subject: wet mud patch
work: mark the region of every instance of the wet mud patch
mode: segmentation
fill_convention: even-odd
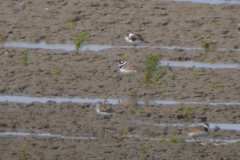
[[[29,42],[37,42],[44,40],[49,43],[65,43],[72,42],[76,33],[87,31],[89,32],[89,39],[86,43],[105,44],[123,44],[123,37],[128,30],[132,30],[140,32],[151,44],[176,45],[201,45],[204,40],[218,40],[217,47],[239,47],[237,41],[239,38],[237,29],[239,10],[239,5],[231,4],[225,4],[213,5],[201,3],[177,2],[166,1],[142,2],[135,1],[109,2],[94,2],[73,0],[66,2],[31,1],[27,0],[21,5],[14,1],[5,1],[1,2],[1,28],[4,28],[1,33],[1,39],[4,41],[23,40]]]
[[[2,94],[20,94],[51,96],[101,96],[105,94],[109,96],[129,96],[138,97],[157,98],[161,99],[168,98],[179,100],[190,98],[201,98],[203,101],[216,99],[225,100],[239,100],[239,92],[238,69],[221,69],[201,68],[169,67],[165,76],[157,81],[154,84],[144,85],[144,72],[140,72],[132,77],[130,82],[128,76],[120,74],[118,70],[118,60],[127,60],[144,69],[145,60],[149,52],[144,52],[145,49],[137,54],[129,53],[129,49],[113,49],[96,52],[91,51],[77,52],[75,51],[69,52],[58,50],[49,50],[29,49],[28,61],[26,66],[22,63],[23,53],[24,49],[14,48],[6,49],[2,48],[1,59],[1,76],[2,82],[0,86],[0,90]],[[129,54],[128,58],[124,54]],[[175,54],[173,50],[172,55]]]
[[[144,72],[131,77],[131,82],[128,82],[128,77],[119,74],[117,64],[120,59],[132,61],[138,66],[143,67],[147,55],[154,53],[159,55],[162,60],[193,61],[215,63],[213,62],[239,63],[239,43],[239,34],[236,27],[239,22],[240,5],[230,4],[224,4],[214,5],[184,2],[141,2],[133,0],[127,2],[83,1],[74,0],[66,1],[34,1],[26,0],[22,2],[18,1],[6,1],[0,2],[0,39],[2,43],[8,41],[38,42],[43,41],[53,44],[73,44],[75,34],[88,30],[89,36],[84,44],[103,44],[121,46],[126,44],[123,40],[125,34],[133,28],[142,35],[153,46],[161,45],[168,46],[187,46],[202,47],[203,43],[218,42],[210,45],[208,50],[192,50],[178,49],[170,50],[162,49],[138,48],[138,52],[133,54],[131,49],[110,49],[97,52],[87,51],[82,52],[55,50],[29,49],[29,55],[26,67],[22,62],[22,53],[25,49],[0,47],[0,94],[20,94],[50,96],[95,96],[100,97],[106,94],[110,96],[126,96],[163,99],[168,98],[183,100],[190,98],[195,98],[206,102],[218,99],[224,101],[239,101],[239,69],[224,69],[172,67],[170,66],[165,77],[161,78],[156,84],[142,85],[144,78]],[[46,159],[235,159],[239,158],[239,143],[233,143],[225,145],[201,145],[197,143],[173,143],[163,142],[153,139],[163,135],[167,138],[172,135],[181,136],[178,132],[178,127],[170,126],[156,126],[149,124],[126,123],[128,121],[135,121],[155,123],[165,123],[184,122],[183,115],[184,108],[178,106],[158,105],[147,106],[123,105],[116,105],[117,114],[107,118],[96,114],[93,104],[59,103],[49,102],[45,104],[35,103],[12,103],[2,102],[1,107],[0,129],[2,133],[11,132],[50,133],[55,135],[70,136],[94,136],[98,140],[77,140],[52,137],[30,136],[17,137],[13,136],[1,137],[0,159],[19,159],[23,154],[24,148],[27,141],[26,159],[38,159],[42,156]],[[196,120],[220,123],[222,119],[228,122],[239,123],[239,113],[237,105],[223,106],[195,105],[196,108],[187,121],[193,122]],[[224,129],[209,137],[215,139],[239,139],[239,131]],[[130,137],[126,135],[140,135],[143,137]],[[225,47],[228,50],[220,50]]]
[[[173,134],[177,137],[186,137],[186,135],[180,134],[178,130],[184,127],[170,125],[160,126],[132,123],[127,122],[126,120],[136,120],[144,122],[152,121],[156,123],[167,122],[180,122],[175,116],[179,110],[173,110],[174,106],[155,106],[141,105],[137,108],[132,106],[120,105],[113,106],[116,111],[115,115],[108,117],[104,117],[96,113],[95,108],[95,104],[82,104],[66,102],[67,103],[57,103],[50,101],[45,104],[36,102],[28,104],[24,103],[16,103],[4,102],[0,103],[1,107],[0,109],[1,113],[0,129],[2,133],[13,132],[34,134],[29,136],[17,136],[11,135],[7,136],[0,136],[0,143],[4,148],[1,152],[1,157],[5,159],[20,159],[27,143],[26,153],[28,158],[33,159],[39,158],[43,154],[46,159],[69,157],[76,159],[80,158],[99,158],[105,159],[124,158],[128,159],[137,158],[147,158],[151,157],[158,159],[163,157],[168,158],[175,158],[180,156],[182,160],[190,157],[207,158],[238,157],[239,147],[239,143],[226,143],[222,144],[217,142],[202,145],[195,142],[183,142],[173,143],[160,141],[161,137],[170,138]],[[211,133],[208,138],[221,140],[232,139],[240,139],[239,131],[227,130],[224,129],[214,134]],[[215,122],[219,120],[209,118],[220,113],[210,109],[206,115],[208,122]],[[228,115],[235,111],[238,113],[237,107],[229,107],[219,106],[215,109],[227,109],[232,112],[225,111],[222,115]],[[198,107],[193,115],[197,118],[196,114],[200,114],[205,108],[211,108],[207,106]],[[49,133],[53,135],[62,135],[54,137],[40,136],[35,135],[42,133]],[[88,139],[72,139],[63,137],[85,137]],[[204,142],[205,138],[199,138],[200,142]],[[158,116],[164,112],[164,116]],[[97,139],[88,138],[86,137],[93,137]]]
[[[96,111],[96,104],[86,104],[67,102],[57,103],[49,100],[47,103],[31,102],[33,103],[21,103],[1,102],[2,122],[1,121],[2,132],[24,131],[25,130],[32,131],[37,134],[37,130],[41,130],[43,132],[47,132],[51,134],[59,134],[65,136],[70,136],[74,137],[86,134],[90,134],[92,136],[97,136],[94,134],[100,134],[103,128],[108,129],[112,135],[118,134],[125,129],[132,128],[133,134],[139,134],[145,130],[149,133],[152,132],[157,132],[161,135],[163,131],[167,134],[179,134],[178,129],[180,129],[186,125],[197,122],[200,123],[206,122],[213,123],[233,123],[239,121],[240,117],[239,116],[238,106],[229,106],[219,105],[215,106],[203,105],[196,105],[192,106],[180,104],[181,105],[114,105],[113,108],[117,113],[110,116],[99,115]],[[162,130],[157,131],[156,128],[171,128],[169,133]],[[240,129],[240,128],[236,128],[236,136]],[[189,109],[191,106],[192,110]]]

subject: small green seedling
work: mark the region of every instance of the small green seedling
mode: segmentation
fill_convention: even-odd
[[[83,32],[80,34],[76,34],[75,37],[75,42],[74,40],[75,46],[77,51],[81,49],[83,47],[83,43],[86,39],[86,35],[88,35],[88,32]]]
[[[200,74],[194,71],[190,74],[197,77],[199,77]]]
[[[126,130],[125,128],[122,132],[122,136],[124,137],[127,137],[128,129],[127,127]]]
[[[209,86],[215,89],[219,88],[220,87],[224,87],[224,85],[220,85],[216,84],[216,81],[212,81],[214,82],[208,84]]]
[[[212,58],[208,60],[209,63],[214,64],[216,62],[215,59]]]
[[[159,142],[166,142],[167,141],[165,137],[162,135],[161,136],[159,140]]]
[[[205,20],[205,24],[212,23],[214,20],[214,18],[212,18],[206,21]]]
[[[154,76],[153,77],[153,81],[158,81],[158,80],[166,75],[168,68],[168,66],[161,66],[163,67],[158,67],[160,68],[156,71]]]
[[[178,140],[173,134],[170,139],[167,140],[167,142],[173,143],[177,143],[178,141]]]
[[[76,22],[70,22],[65,25],[66,28],[71,27],[76,27]]]
[[[159,63],[159,57],[158,57],[154,54],[150,54],[149,56],[148,54],[145,64],[145,82],[148,83],[150,82],[150,80],[153,76],[157,70],[157,67]]]
[[[39,159],[37,160],[44,160],[45,158],[44,159],[45,153],[43,151],[40,155]]]
[[[186,138],[184,137],[180,137],[176,138],[173,134],[171,137],[172,138],[166,139],[162,136],[164,135],[162,135],[159,140],[159,142],[167,142],[172,143],[185,142],[186,140]]]
[[[108,98],[106,91],[105,93],[102,97],[104,100],[104,102],[107,102],[107,98]]]
[[[156,85],[156,88],[163,88],[167,87],[167,86],[161,83],[160,83]]]
[[[26,154],[28,145],[28,141],[26,141],[25,144],[24,148],[22,152],[21,160],[26,160]]]
[[[22,64],[26,66],[27,66],[28,58],[28,50],[24,50],[22,60]]]
[[[216,40],[207,39],[203,41],[202,40],[202,45],[204,49],[209,49],[210,45],[214,45],[218,43],[218,41]]]
[[[141,149],[142,153],[146,153],[146,148],[143,144],[141,147]]]
[[[178,137],[177,140],[178,138],[178,142],[185,142],[186,141],[186,137]]]
[[[60,68],[56,66],[56,68],[55,66],[52,72],[54,75],[60,75],[61,73],[60,69],[58,69]]]
[[[168,138],[167,142],[173,143],[184,142],[186,141],[186,138],[184,137],[180,137],[176,138],[173,134],[169,140]]]
[[[191,119],[193,118],[193,111],[196,110],[196,107],[188,105],[187,105],[183,111],[183,117]]]
[[[125,53],[123,56],[123,57],[128,58],[129,56],[129,54]]]

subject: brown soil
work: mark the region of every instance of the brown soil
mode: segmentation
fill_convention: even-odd
[[[25,104],[21,103],[9,103],[7,102],[1,103],[1,132],[20,132],[36,134],[41,133],[50,133],[54,135],[61,135],[67,137],[95,137],[96,139],[79,140],[57,137],[45,137],[39,136],[17,137],[15,136],[1,137],[1,145],[3,148],[0,153],[3,159],[18,159],[22,156],[22,152],[26,143],[28,143],[27,154],[27,159],[37,159],[43,152],[45,155],[45,159],[85,159],[89,158],[102,159],[150,159],[148,158],[159,159],[163,158],[170,159],[190,159],[194,158],[199,159],[217,159],[229,157],[234,158],[238,158],[239,148],[239,143],[231,144],[224,144],[217,146],[211,144],[207,145],[201,145],[195,142],[191,143],[181,142],[176,143],[164,142],[159,142],[160,137],[170,138],[173,134],[177,137],[183,137],[186,135],[181,135],[179,131],[182,127],[161,126],[147,125],[146,122],[157,123],[173,123],[186,121],[188,118],[181,118],[183,106],[163,106],[151,105],[153,106],[143,105],[138,106],[132,105],[131,106],[117,105],[113,106],[116,113],[110,117],[104,117],[95,113],[95,104],[60,103],[59,104],[50,101],[46,104],[36,103]],[[191,115],[196,119],[204,119],[213,122],[219,122],[219,118],[227,118],[219,116],[222,111],[222,115],[228,115],[229,119],[236,119],[236,113],[238,110],[238,106],[230,106],[227,108],[224,106],[211,107],[207,106],[197,106],[196,111]],[[240,132],[232,130],[220,130],[218,133],[208,135],[210,138],[225,139],[240,139]],[[143,153],[142,146],[146,147],[146,153]],[[133,123],[136,120],[146,124]],[[137,135],[142,137],[133,137]]]
[[[189,51],[180,49],[171,50],[144,48],[135,53],[130,49],[110,49],[97,52],[89,51],[70,52],[59,50],[28,49],[29,57],[27,66],[22,65],[22,48],[0,48],[0,93],[10,95],[19,94],[49,96],[61,96],[102,97],[106,92],[109,97],[130,97],[152,99],[160,99],[171,98],[175,100],[197,99],[205,102],[209,100],[238,101],[240,94],[239,69],[222,69],[169,67],[166,76],[160,79],[155,83],[144,86],[144,73],[138,73],[128,82],[129,77],[122,75],[118,72],[117,60],[128,60],[143,68],[146,56],[152,53],[157,54],[163,60],[190,60],[200,62],[207,62],[211,61],[233,63],[239,63],[239,51],[230,49],[239,48],[239,35],[236,27],[239,22],[240,5],[228,4],[213,5],[184,2],[147,1],[141,2],[134,0],[117,2],[111,1],[95,1],[61,0],[55,1],[25,0],[23,5],[19,5],[19,1],[0,1],[0,33],[1,41],[13,41],[36,42],[43,40],[48,43],[73,43],[74,35],[88,30],[89,34],[86,44],[102,44],[125,45],[123,38],[128,30],[137,31],[152,45],[169,45],[202,47],[202,42],[207,39],[216,40],[218,43],[207,50],[193,50]],[[203,145],[193,142],[168,143],[155,140],[162,136],[169,138],[173,135],[179,137],[184,136],[178,131],[183,127],[163,126],[163,127],[132,122],[164,123],[191,122],[197,121],[239,123],[240,113],[237,105],[228,106],[222,105],[193,105],[197,109],[188,117],[183,117],[183,111],[186,105],[140,105],[124,103],[114,106],[116,114],[110,117],[99,116],[95,111],[95,104],[59,103],[49,102],[45,104],[37,103],[20,103],[0,102],[0,132],[48,133],[70,137],[89,136],[95,137],[97,139],[78,140],[55,137],[29,136],[0,136],[0,159],[20,159],[26,143],[27,143],[26,155],[27,159],[38,159],[44,154],[44,159],[239,159],[240,148],[239,143],[219,145]],[[209,138],[226,139],[239,139],[240,133],[235,130],[221,130],[215,134],[210,134]],[[215,50],[219,48],[230,48],[224,51]],[[210,83],[215,83],[219,87],[212,87]],[[131,137],[131,135],[140,135],[143,137]],[[129,54],[127,58],[123,54]],[[123,133],[127,130],[127,134]]]
[[[118,60],[128,60],[132,61],[137,65],[144,68],[144,63],[147,53],[147,49],[143,49],[136,54],[130,53],[132,49],[113,49],[96,52],[90,51],[78,52],[72,51],[72,52],[36,49],[28,49],[29,57],[27,66],[22,65],[22,53],[25,49],[11,48],[1,48],[1,62],[2,66],[1,75],[2,83],[0,87],[1,94],[11,94],[22,93],[30,95],[57,96],[103,96],[106,92],[108,96],[128,96],[163,99],[166,98],[172,98],[178,100],[183,100],[189,98],[200,98],[204,101],[217,99],[224,100],[239,100],[240,92],[239,88],[240,84],[238,80],[240,76],[239,69],[220,69],[198,68],[170,67],[167,72],[166,76],[162,78],[155,83],[144,86],[144,72],[140,73],[131,77],[130,83],[128,76],[122,75],[118,72]],[[129,58],[124,58],[122,54],[127,53],[131,54]],[[215,88],[209,84],[214,83],[220,86]],[[158,54],[160,51],[148,49],[154,53]],[[188,57],[195,60],[194,56],[189,55]],[[199,76],[194,75],[193,73],[199,74]],[[175,55],[173,50],[171,55]],[[164,59],[164,55],[160,53]]]

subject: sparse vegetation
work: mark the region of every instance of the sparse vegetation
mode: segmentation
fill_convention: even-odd
[[[178,140],[173,134],[170,139],[167,140],[167,142],[176,143],[178,142]]]
[[[210,45],[214,45],[218,43],[218,41],[216,40],[207,39],[202,42],[203,48],[208,49],[209,49]]]
[[[168,87],[166,85],[159,83],[161,84],[157,84],[156,88],[163,88]]]
[[[28,140],[27,142],[26,140],[25,145],[22,152],[21,160],[26,160],[26,155],[28,144]]]
[[[219,88],[220,87],[224,87],[224,85],[220,85],[216,84],[216,81],[212,81],[214,82],[208,84],[209,86],[215,89]]]
[[[55,137],[50,140],[52,142],[62,141],[62,138],[60,137]]]
[[[44,160],[45,158],[44,159],[45,154],[46,153],[42,152],[38,160]]]
[[[83,47],[83,43],[86,39],[86,35],[88,35],[88,32],[83,32],[80,34],[76,34],[75,37],[75,42],[74,40],[75,46],[77,51],[81,49]]]
[[[137,107],[139,106],[135,107],[135,109],[139,110],[143,110],[145,108],[141,107]]]
[[[61,72],[59,68],[59,67],[56,66],[56,68],[55,66],[52,72],[52,74],[59,75],[61,74]]]
[[[159,140],[159,142],[168,142],[172,143],[185,142],[186,140],[186,138],[184,137],[180,137],[176,138],[173,134],[170,139],[167,139],[163,137],[163,134]]]
[[[179,137],[177,138],[178,142],[185,142],[186,141],[186,137]]]
[[[185,118],[192,119],[193,117],[193,111],[196,110],[196,107],[188,105],[187,105],[183,111],[183,117]]]
[[[151,140],[152,138],[153,140],[156,134],[154,132],[150,133]]]
[[[17,123],[19,122],[12,122],[11,128],[15,129],[17,127]]]
[[[128,129],[127,127],[125,130],[124,128],[124,130],[120,132],[120,135],[124,136],[122,137],[127,137]]]
[[[108,97],[106,91],[105,94],[101,97],[105,100],[103,101],[106,102]]]
[[[212,59],[208,59],[208,62],[212,64],[214,64],[215,63],[215,59],[211,58]]]
[[[76,26],[76,22],[68,22],[65,26],[66,28],[71,27],[75,27]]]
[[[129,11],[130,5],[129,1],[128,3],[127,1],[125,9],[127,11]]]
[[[128,58],[129,56],[129,54],[125,53],[123,56],[123,57]]]
[[[159,140],[159,142],[166,142],[167,141],[165,137],[162,135],[161,136]]]
[[[205,24],[206,24],[210,23],[214,21],[214,18],[212,18],[210,19],[206,21],[205,20]]]
[[[199,77],[200,74],[194,71],[190,73],[192,74],[191,75],[198,77]]]
[[[186,104],[183,103],[185,102],[181,102],[177,105],[180,107]]]
[[[26,66],[27,66],[28,58],[28,50],[24,50],[22,60],[22,64]]]
[[[165,75],[168,68],[168,66],[159,67],[158,69],[159,60],[159,56],[158,58],[155,54],[150,54],[149,56],[148,54],[145,64],[145,83],[147,84],[151,82],[155,82],[158,81],[159,78],[161,78]]]
[[[148,83],[152,77],[154,73],[157,69],[157,66],[159,62],[159,58],[155,55],[152,54],[148,55],[145,63],[145,81]]]
[[[158,80],[166,75],[168,68],[168,66],[161,66],[163,67],[159,67],[159,69],[158,69],[153,77],[153,81],[158,81]]]
[[[176,108],[176,110],[182,110],[185,104],[182,102],[178,104]]]
[[[143,144],[141,147],[141,149],[142,153],[146,153],[146,148]]]
[[[167,110],[167,108],[165,106],[161,111],[161,112],[165,113]]]

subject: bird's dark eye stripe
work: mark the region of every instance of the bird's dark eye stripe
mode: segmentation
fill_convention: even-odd
[[[119,65],[119,68],[121,68],[125,65]]]

